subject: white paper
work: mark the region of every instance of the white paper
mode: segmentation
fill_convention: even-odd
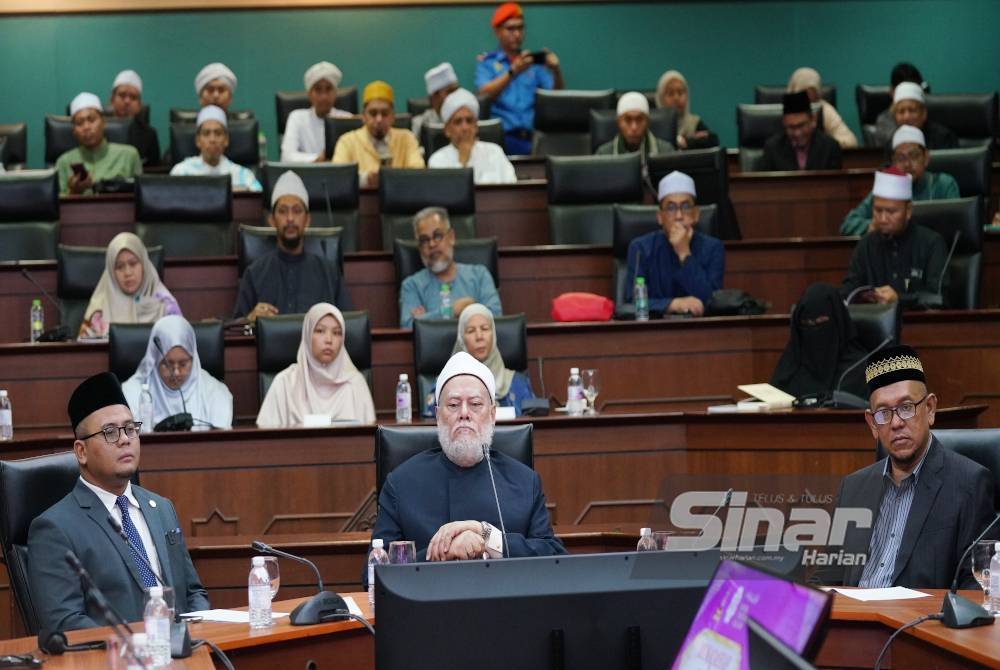
[[[926,597],[930,597],[930,594],[925,593],[904,587],[898,587],[876,588],[844,588],[840,587],[827,589],[857,600],[868,602],[869,601],[886,601],[910,599]]]
[[[191,612],[186,616],[201,616],[204,621],[220,622],[225,623],[236,623],[249,624],[249,612],[223,609],[211,609],[201,611]],[[272,612],[272,619],[276,619],[289,616],[289,613]]]

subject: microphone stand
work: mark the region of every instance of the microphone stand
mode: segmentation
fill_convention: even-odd
[[[295,625],[310,625],[332,620],[337,618],[350,616],[349,608],[343,598],[338,594],[325,590],[320,572],[314,563],[305,558],[294,555],[275,548],[255,539],[250,545],[255,551],[289,559],[309,566],[313,571],[316,577],[318,588],[318,592],[307,601],[294,608],[290,615],[290,624]]]
[[[997,515],[967,548],[959,560],[950,589],[944,596],[941,612],[943,625],[949,628],[966,628],[994,624],[994,616],[984,608],[957,594],[959,576],[964,562],[977,543],[1000,521],[1000,514]]]

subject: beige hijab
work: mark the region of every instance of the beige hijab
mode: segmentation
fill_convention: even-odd
[[[452,354],[462,351],[470,354],[466,346],[463,335],[470,318],[477,315],[482,316],[488,320],[493,334],[492,347],[486,359],[481,362],[487,366],[494,375],[496,382],[496,398],[502,398],[507,395],[514,375],[513,371],[506,368],[497,344],[495,320],[491,311],[482,304],[475,303],[462,310],[459,318],[456,342],[453,348]]]
[[[154,323],[167,314],[180,314],[176,301],[161,281],[142,241],[134,233],[122,232],[113,238],[106,249],[105,267],[85,312],[85,317],[79,329],[80,337],[106,337],[111,323]],[[143,278],[139,288],[132,296],[123,292],[114,277],[115,264],[119,254],[126,249],[138,257],[143,266]]]
[[[658,108],[663,108],[662,97],[664,92],[669,82],[676,79],[681,82],[688,91],[687,102],[683,111],[679,113],[677,121],[678,123],[678,134],[686,137],[694,135],[700,120],[700,116],[691,113],[690,108],[690,89],[684,76],[678,70],[668,70],[660,77],[656,91],[656,104]]]
[[[338,355],[330,364],[325,366],[314,358],[312,351],[312,333],[319,321],[328,315],[332,315],[344,330],[345,324],[342,313],[331,303],[318,303],[310,308],[304,318],[301,339],[297,354],[297,362],[280,372],[268,392],[257,419],[257,424],[262,427],[301,426],[307,414],[330,416],[334,420],[353,420],[369,423],[374,422],[374,405],[365,380],[352,361],[344,343]]]

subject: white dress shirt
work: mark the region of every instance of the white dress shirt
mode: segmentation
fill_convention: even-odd
[[[501,147],[495,144],[476,140],[471,151],[468,164],[464,166],[460,163],[458,150],[454,145],[450,144],[433,153],[428,162],[428,168],[449,168],[472,167],[474,172],[474,183],[479,184],[507,184],[516,182],[517,178],[514,168]]]
[[[292,110],[289,115],[286,122],[285,132],[282,138],[280,160],[284,162],[313,163],[318,155],[325,150],[325,120],[317,116],[313,108]],[[353,116],[348,112],[333,107],[328,114],[327,118],[344,118]]]

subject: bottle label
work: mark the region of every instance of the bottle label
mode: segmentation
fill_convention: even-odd
[[[374,588],[375,564],[370,562],[368,565],[368,573],[367,580],[369,589]]]
[[[0,425],[12,425],[12,410],[4,408],[5,409],[0,409]]]
[[[249,587],[249,607],[252,611],[254,609],[261,610],[270,610],[271,605],[270,590],[270,585],[266,583],[262,585],[258,584]]]
[[[410,408],[412,400],[410,393],[406,392],[399,392],[396,396],[396,405],[397,409],[406,409]]]

